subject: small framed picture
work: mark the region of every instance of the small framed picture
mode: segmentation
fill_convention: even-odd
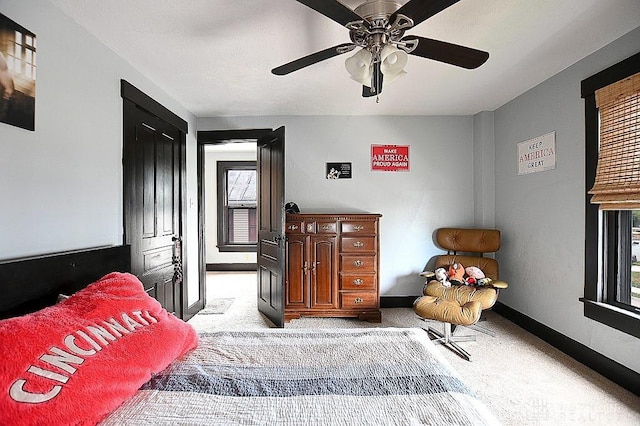
[[[326,179],[350,179],[352,176],[352,163],[350,162],[346,163],[342,162],[332,162],[330,163],[326,163]]]

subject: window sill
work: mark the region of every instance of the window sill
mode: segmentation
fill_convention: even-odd
[[[218,245],[217,247],[220,252],[257,252],[257,246],[258,245],[255,244],[251,245]]]
[[[609,304],[598,302],[584,298],[578,299],[584,303],[584,315],[589,318],[614,328],[630,335],[640,338],[640,315],[614,306]]]

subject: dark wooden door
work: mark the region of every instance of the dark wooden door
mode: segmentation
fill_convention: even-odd
[[[336,270],[337,272],[335,257],[336,250],[335,246],[336,236],[311,236],[310,240],[311,282],[310,286],[311,290],[311,308],[321,308],[334,309],[337,305],[337,287]]]
[[[132,257],[132,271],[142,282],[147,292],[159,301],[164,308],[182,318],[182,279],[181,268],[182,260],[181,237],[181,132],[173,126],[149,113],[125,98],[124,103],[124,134],[125,236],[126,243],[131,245]]]
[[[286,308],[309,308],[309,288],[308,271],[309,269],[307,241],[309,239],[305,235],[289,234],[286,239],[286,292]]]
[[[285,255],[284,232],[285,221],[284,202],[284,127],[280,127],[257,141],[257,158],[258,180],[258,219],[257,288],[257,299],[259,311],[263,314],[277,327],[284,327],[284,308],[285,294],[284,283]]]

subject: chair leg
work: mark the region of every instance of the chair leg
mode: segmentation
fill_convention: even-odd
[[[475,340],[475,336],[453,336],[451,330],[452,324],[448,323],[443,323],[443,333],[440,332],[432,327],[428,327],[427,331],[432,337],[432,341],[437,344],[441,344],[449,349],[467,361],[471,361],[471,355],[456,343],[462,341],[471,341]]]

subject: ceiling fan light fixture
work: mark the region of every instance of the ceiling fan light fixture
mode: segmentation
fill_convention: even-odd
[[[381,63],[380,69],[385,78],[385,82],[389,83],[407,74],[404,69],[408,61],[408,56],[406,52],[390,44],[385,44],[380,55]]]
[[[371,77],[372,73],[371,66],[372,54],[366,49],[361,49],[360,51],[345,60],[345,67],[352,79],[361,84],[369,86],[371,85]]]
[[[345,43],[313,53],[273,69],[272,73],[276,75],[284,75],[348,52],[360,47],[359,51],[345,61],[345,67],[351,78],[363,86],[362,97],[378,96],[382,91],[383,80],[389,83],[405,75],[404,68],[408,61],[408,54],[468,69],[476,69],[489,59],[489,53],[468,47],[414,35],[405,36],[405,32],[460,1],[458,0],[359,0],[363,3],[354,9],[343,4],[344,0],[297,0],[297,1],[345,27],[349,30],[350,43]]]

